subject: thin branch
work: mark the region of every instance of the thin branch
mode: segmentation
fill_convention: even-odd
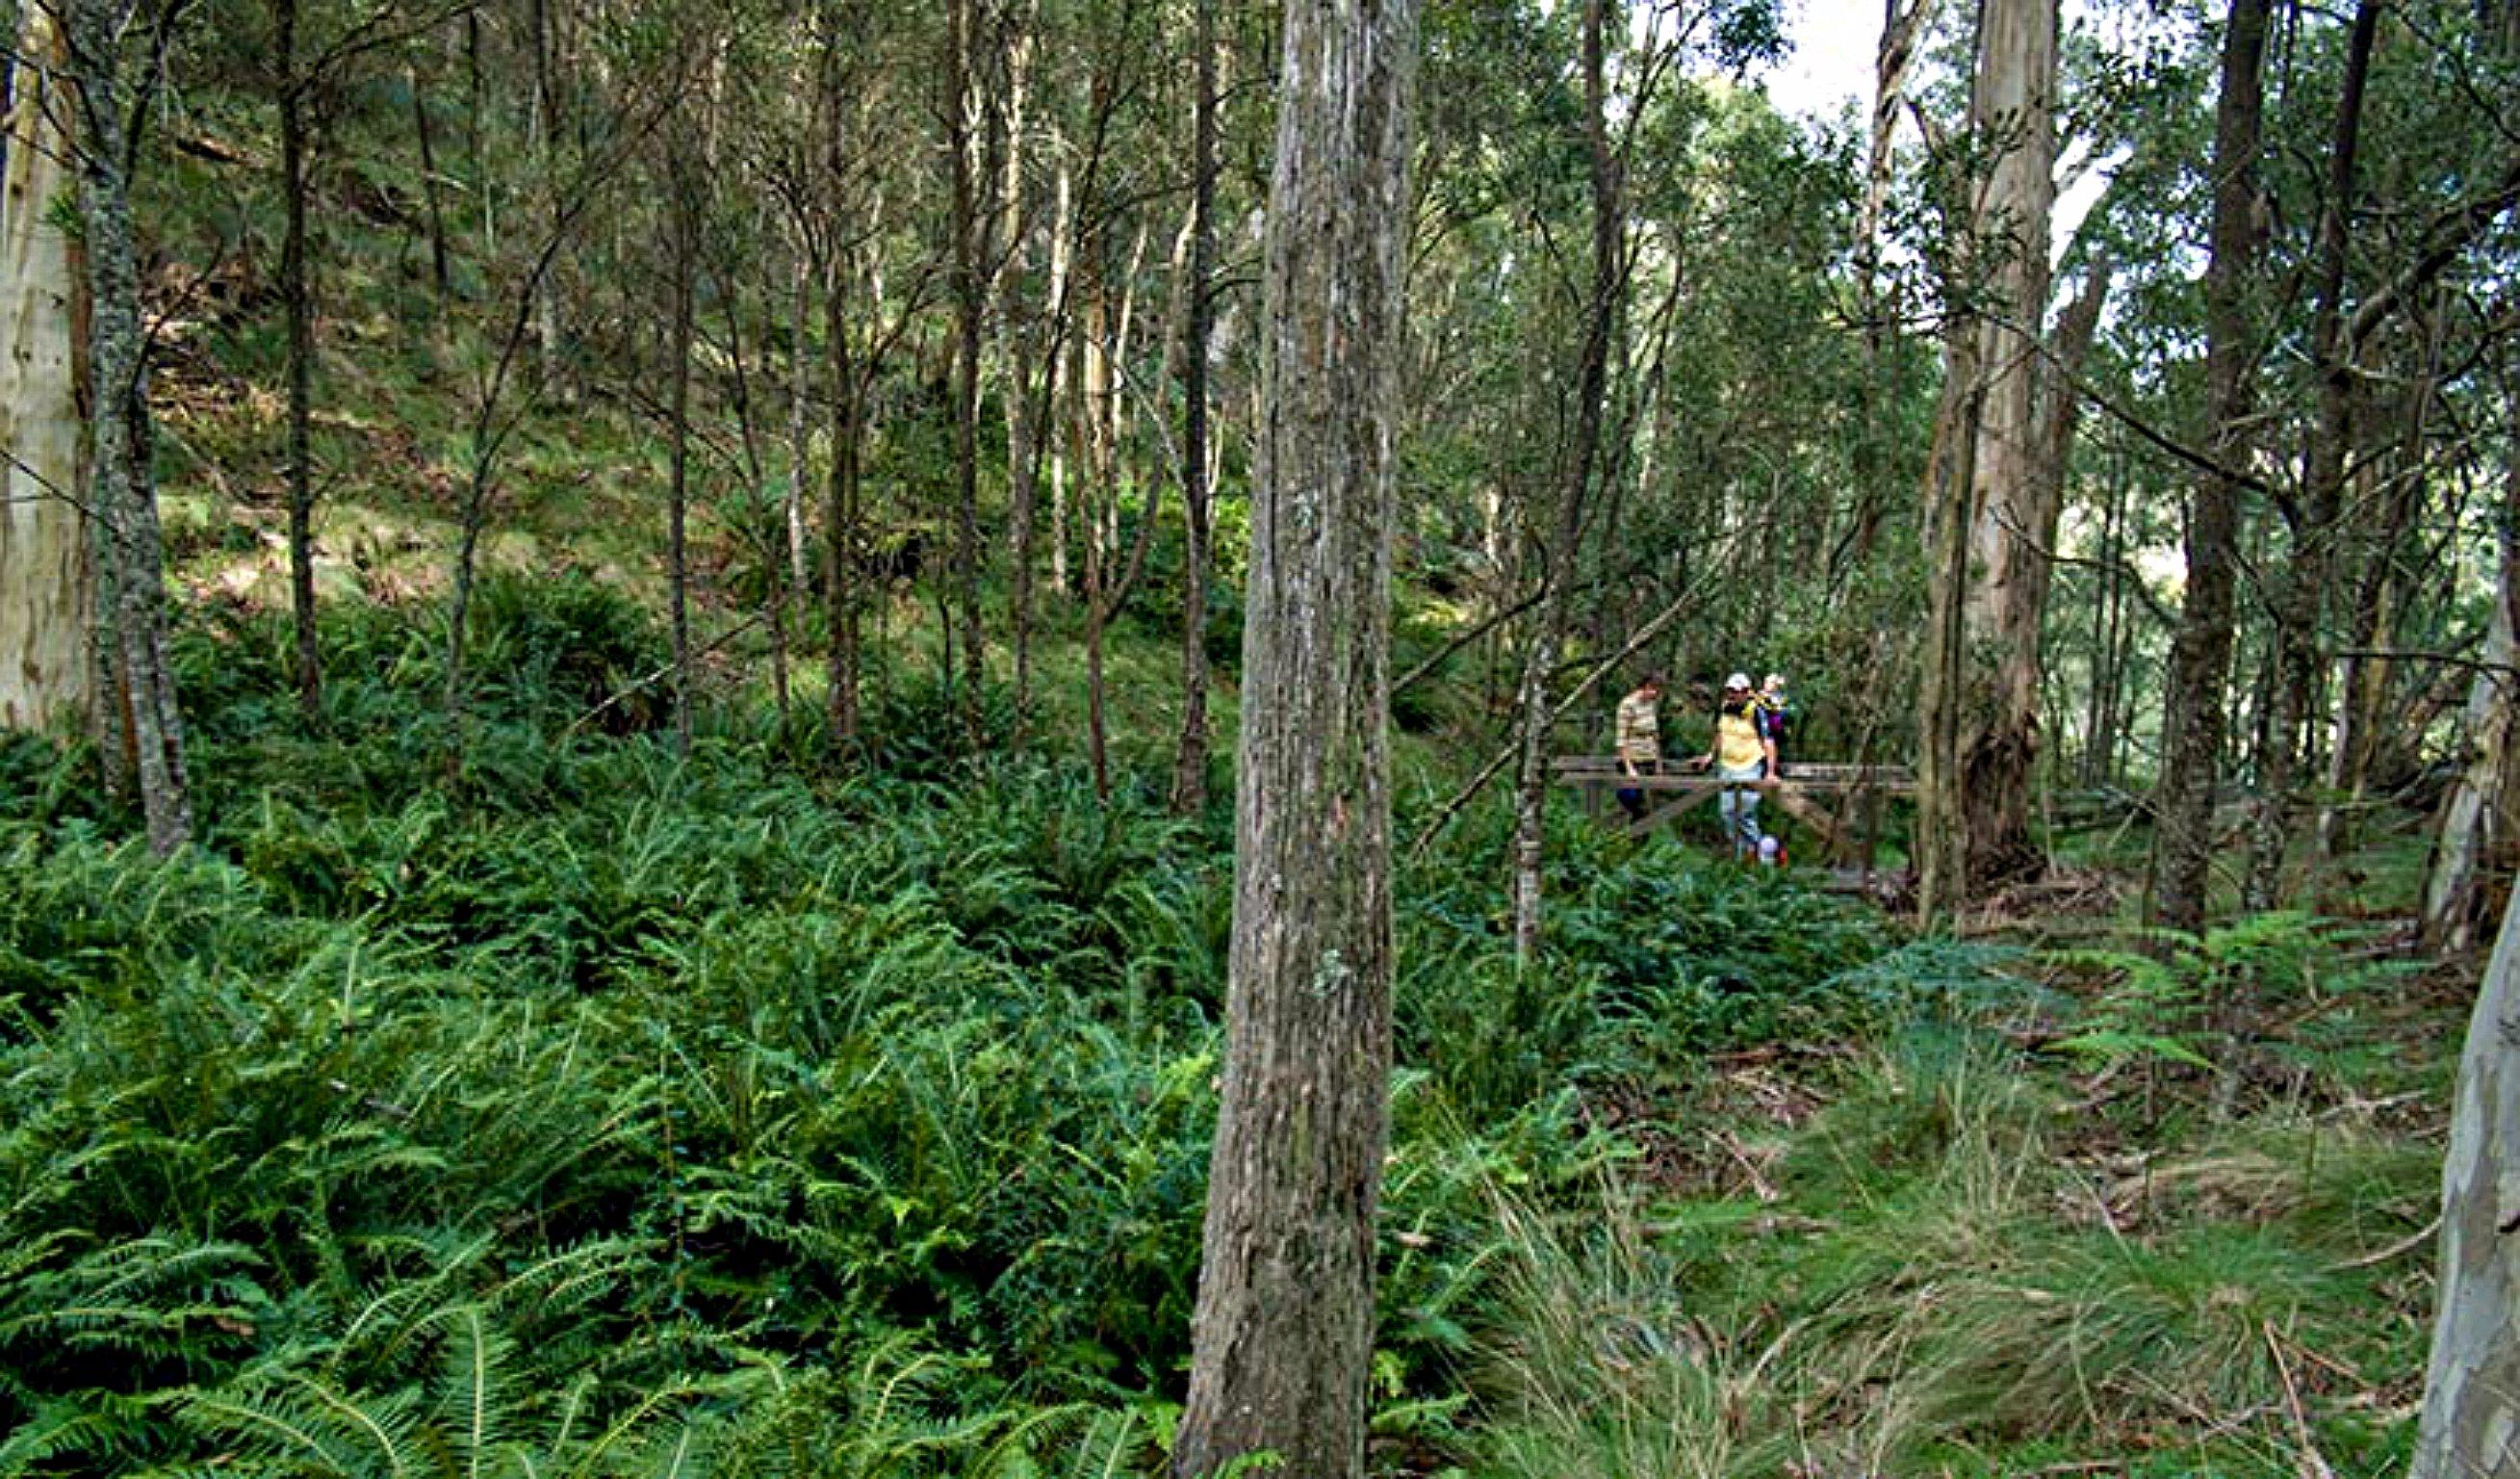
[[[1453,638],[1434,654],[1395,680],[1391,689],[1396,696],[1435,670],[1455,654],[1502,624],[1536,606],[1546,594],[1545,589],[1535,591],[1510,607],[1502,609]]]
[[[668,663],[639,677],[573,720],[564,733],[564,737],[571,737],[607,713],[674,672],[679,662]],[[695,659],[711,654],[766,620],[766,613],[756,612],[693,652],[690,656]]]

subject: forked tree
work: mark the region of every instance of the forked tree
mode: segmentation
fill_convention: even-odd
[[[1264,410],[1252,505],[1238,773],[1236,876],[1224,1087],[1212,1156],[1189,1398],[1173,1458],[1176,1475],[1203,1479],[1243,1455],[1274,1454],[1286,1473],[1322,1479],[1362,1474],[1373,1318],[1375,1222],[1387,1129],[1392,957],[1387,712],[1390,583],[1411,95],[1417,49],[1417,0],[1291,0],[1283,18],[1281,109],[1264,252]]]

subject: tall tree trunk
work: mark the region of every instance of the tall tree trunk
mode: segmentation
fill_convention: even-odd
[[[557,134],[559,123],[554,73],[551,0],[528,0],[528,40],[531,48],[530,70],[529,145],[537,181],[547,190],[559,181]],[[534,283],[534,321],[540,382],[546,393],[564,397],[569,393],[557,283],[553,273],[545,272]],[[565,205],[555,198],[550,205],[555,219]]]
[[[1556,490],[1554,527],[1539,559],[1543,594],[1536,613],[1518,696],[1520,718],[1514,855],[1514,943],[1517,962],[1531,963],[1540,946],[1551,696],[1548,685],[1564,630],[1566,598],[1575,577],[1599,447],[1607,367],[1623,284],[1624,212],[1617,162],[1608,141],[1605,59],[1607,41],[1603,0],[1586,0],[1582,18],[1586,103],[1584,134],[1591,170],[1593,234],[1587,328],[1577,381],[1573,443],[1564,459],[1563,485]]]
[[[408,70],[429,239],[432,285],[442,302],[451,293],[449,252],[443,206],[443,181],[439,174],[428,97],[417,62]]]
[[[1970,503],[1950,511],[1967,524],[1965,564],[1935,569],[1936,578],[1960,578],[1958,648],[1926,697],[1954,710],[1927,717],[1926,730],[1955,747],[1937,768],[1936,827],[1958,828],[1927,894],[1937,911],[1978,887],[2036,870],[2040,862],[2028,833],[2028,805],[2039,749],[2040,644],[2059,481],[2050,475],[2042,394],[2042,326],[2049,288],[2048,239],[2053,198],[2053,116],[2057,60],[2056,0],[1989,0],[1983,5],[1971,113],[1973,134],[1996,150],[1972,227],[1972,255],[1987,265],[1976,287],[1993,311],[1968,330],[1978,338],[1976,405],[1964,455],[1971,460]]]
[[[2506,389],[2507,415],[2512,424],[2499,532],[2496,599],[2482,668],[2472,679],[2462,727],[2467,762],[2445,800],[2423,898],[2422,928],[2427,945],[2439,950],[2463,951],[2473,945],[2498,874],[2507,888],[2515,860],[2520,860],[2520,382]]]
[[[2470,1019],[2458,1073],[2443,1182],[2437,1312],[2410,1479],[2456,1479],[2511,1473],[2520,1456],[2520,1054],[2513,1050],[2512,1024],[2520,1018],[2520,894],[2505,907],[2498,939]]]
[[[1918,884],[1918,912],[1927,922],[1946,916],[1966,893],[1967,851],[1960,792],[1960,718],[1966,658],[1963,613],[1969,571],[1969,530],[1976,465],[1972,452],[1983,403],[1980,336],[1964,323],[1951,331],[1945,352],[1945,386],[1926,458],[1924,512],[1928,611],[1920,690],[1914,835],[1911,850]]]
[[[1375,1221],[1387,1134],[1392,952],[1388,751],[1390,552],[1408,208],[1409,100],[1418,43],[1415,0],[1293,0],[1285,10],[1277,161],[1264,254],[1267,403],[1255,486],[1238,762],[1236,897],[1224,1085],[1212,1158],[1190,1388],[1172,1462],[1181,1479],[1206,1479],[1239,1456],[1267,1451],[1306,1479],[1359,1479],[1365,1469],[1366,1395],[1374,1320]]]
[[[2116,725],[2116,692],[2121,679],[2118,633],[2125,610],[2123,533],[2130,484],[2123,445],[2113,445],[2102,510],[2090,644],[2092,678],[2087,697],[2085,735],[2079,779],[2084,788],[2097,788],[2113,783],[2109,762],[2114,752]]]
[[[2305,451],[2301,490],[2295,498],[2277,500],[2291,535],[2290,556],[2272,602],[2276,649],[2266,734],[2259,761],[2259,794],[2252,834],[2244,902],[2252,909],[2271,909],[2278,899],[2292,830],[2291,802],[2320,666],[2320,626],[2351,441],[2355,367],[2345,330],[2345,294],[2363,94],[2380,12],[2380,0],[2359,0],[2347,53],[2315,256],[2316,302],[2311,334],[2318,409]]]
[[[2167,672],[2151,874],[2150,917],[2160,927],[2193,934],[2203,927],[2215,845],[2213,820],[2228,709],[2242,471],[2250,450],[2251,368],[2256,352],[2249,305],[2261,248],[2258,183],[2269,0],[2232,0],[2225,33],[2214,153],[2211,250],[2203,286],[2209,434],[2213,470],[2198,479],[2185,532],[2186,588]]]
[[[11,456],[0,468],[0,727],[46,731],[88,713],[98,696],[89,636],[95,599],[80,490],[87,484],[78,393],[80,263],[74,242],[49,210],[69,182],[71,106],[59,77],[66,55],[52,8],[26,4],[14,30],[15,54],[0,59],[10,84],[4,181],[0,181],[0,440]]]
[[[1183,718],[1176,753],[1171,803],[1176,813],[1194,816],[1206,805],[1208,757],[1205,628],[1209,552],[1208,375],[1212,319],[1211,285],[1215,248],[1213,210],[1217,148],[1215,0],[1194,0],[1195,90],[1192,171],[1192,201],[1186,334],[1183,354],[1184,431],[1181,455],[1185,525],[1182,652]]]
[[[282,145],[282,185],[285,218],[280,286],[285,315],[287,404],[284,461],[289,512],[288,535],[295,678],[301,714],[311,721],[321,713],[322,671],[317,621],[312,524],[315,499],[311,464],[313,320],[307,223],[308,173],[306,110],[308,79],[298,73],[298,0],[271,0],[276,55],[273,62]]]
[[[811,589],[813,557],[806,509],[811,471],[809,418],[811,392],[810,316],[811,286],[814,276],[812,256],[800,247],[795,262],[791,294],[788,423],[788,473],[783,492],[783,522],[789,572],[788,589],[800,596]]]
[[[831,737],[839,742],[855,741],[860,730],[859,549],[860,468],[866,409],[862,377],[852,352],[847,316],[846,286],[851,267],[844,255],[832,263],[826,300],[827,340],[832,384],[831,465],[828,478],[825,539],[825,595],[829,628],[827,711]]]
[[[963,677],[958,698],[967,752],[976,758],[982,751],[981,688],[984,672],[984,639],[980,612],[981,554],[978,528],[978,455],[979,381],[986,307],[982,233],[978,197],[982,167],[978,117],[984,108],[970,75],[978,45],[979,0],[951,0],[946,113],[951,158],[951,289],[956,307],[953,405],[956,502],[955,511],[954,570],[961,610]]]
[[[1866,181],[1857,230],[1859,306],[1865,335],[1868,393],[1858,411],[1862,420],[1854,449],[1856,497],[1850,528],[1831,583],[1843,573],[1868,568],[1886,510],[1882,490],[1889,481],[1887,409],[1896,403],[1899,356],[1893,352],[1893,312],[1881,291],[1881,225],[1893,182],[1897,124],[1920,32],[1932,20],[1938,0],[1884,0],[1884,19],[1875,56],[1875,91],[1871,110]]]
[[[74,0],[68,9],[69,50],[78,83],[84,148],[80,151],[78,192],[91,311],[89,324],[91,504],[100,522],[100,575],[109,594],[125,712],[151,849],[161,856],[188,843],[192,827],[182,722],[165,643],[162,551],[153,479],[147,463],[146,365],[139,308],[139,286],[127,169],[134,155],[119,55],[122,9],[109,0]]]
[[[689,610],[688,485],[690,428],[689,406],[694,334],[694,291],[698,173],[681,154],[686,146],[678,137],[670,146],[676,155],[667,171],[674,193],[670,225],[673,236],[673,280],[669,353],[668,536],[669,606],[673,667],[672,697],[676,756],[688,759],[693,735],[692,695],[693,677]]]

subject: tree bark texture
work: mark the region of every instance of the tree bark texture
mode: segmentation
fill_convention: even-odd
[[[981,545],[978,530],[977,441],[980,361],[983,352],[987,285],[981,268],[985,254],[979,197],[983,169],[979,119],[984,108],[973,85],[972,69],[978,45],[980,0],[951,0],[946,115],[951,161],[952,293],[957,307],[953,400],[956,495],[954,557],[962,628],[962,671],[959,700],[967,751],[975,756],[982,750],[981,689],[984,673],[984,637],[980,616]]]
[[[2444,1173],[2438,1304],[2411,1479],[2459,1479],[2511,1473],[2520,1463],[2520,910],[2506,906],[2498,939],[2471,1017],[2459,1069]]]
[[[1170,803],[1177,813],[1192,816],[1206,807],[1208,743],[1206,689],[1208,677],[1205,638],[1209,544],[1208,386],[1215,245],[1213,213],[1217,150],[1215,0],[1196,0],[1194,11],[1195,89],[1193,119],[1192,234],[1183,354],[1184,432],[1181,450],[1185,528],[1182,651],[1183,712]]]
[[[181,719],[164,638],[162,549],[143,433],[148,415],[135,238],[128,188],[129,132],[118,50],[122,9],[107,0],[77,0],[68,8],[69,47],[80,95],[79,201],[90,300],[90,505],[98,517],[101,577],[108,597],[124,712],[150,846],[162,856],[188,842],[192,827]]]
[[[1412,87],[1417,49],[1416,0],[1293,0],[1284,13],[1280,124],[1264,254],[1265,392],[1247,590],[1227,1065],[1211,1169],[1189,1396],[1173,1459],[1176,1475],[1203,1479],[1242,1454],[1276,1453],[1287,1474],[1338,1479],[1364,1472],[1366,1397],[1374,1317],[1375,1221],[1387,1130],[1392,951],[1388,739],[1390,579]]]
[[[2242,469],[2250,453],[2251,365],[2256,355],[2249,304],[2262,240],[2258,217],[2258,174],[2264,101],[2263,69],[2271,0],[2232,0],[2226,27],[2216,120],[2210,257],[2203,285],[2211,470],[2196,484],[2185,530],[2186,588],[2168,667],[2151,881],[2151,917],[2161,927],[2193,933],[2203,926],[2214,849],[2213,816],[2228,708]]]
[[[2029,840],[2028,813],[2039,748],[2040,642],[2062,483],[2043,403],[2043,323],[2049,291],[2048,237],[2053,199],[2057,22],[2056,0],[1990,0],[1981,11],[1978,69],[1972,103],[1974,130],[1996,150],[1974,232],[1973,254],[1986,254],[1986,268],[1976,288],[1984,302],[1978,364],[1983,390],[1968,453],[1974,461],[1958,681],[1944,696],[1958,705],[1954,779],[1961,846],[1958,883],[1963,892],[2038,870],[2039,858]]]
[[[668,539],[669,614],[673,663],[672,699],[676,755],[688,758],[693,737],[692,689],[694,680],[690,624],[690,567],[688,543],[690,415],[698,222],[693,218],[700,207],[697,162],[686,156],[687,142],[678,136],[669,147],[674,152],[667,170],[672,186],[673,279],[669,354]]]
[[[865,384],[851,349],[845,291],[851,264],[844,258],[833,263],[826,300],[827,337],[831,361],[831,463],[826,486],[825,550],[825,594],[829,625],[827,714],[832,739],[840,742],[855,741],[860,731],[860,616],[858,556],[862,442],[866,421]]]
[[[284,461],[287,487],[291,604],[295,680],[301,713],[311,720],[320,711],[322,702],[321,653],[317,624],[313,523],[315,499],[311,463],[313,307],[308,252],[307,200],[308,190],[307,81],[298,74],[298,0],[270,0],[276,55],[273,60],[282,147],[282,189],[285,212],[280,287],[285,316],[287,403]]]
[[[2345,326],[2345,294],[2363,96],[2375,40],[2381,0],[2359,0],[2348,47],[2314,259],[2316,300],[2312,328],[2312,366],[2317,382],[2317,410],[2303,457],[2302,485],[2296,496],[2277,501],[2290,534],[2290,551],[2271,603],[2274,624],[2274,676],[2259,762],[2259,786],[2243,902],[2258,911],[2275,905],[2293,828],[2291,800],[2320,667],[2320,629],[2351,443],[2355,364]]]
[[[85,474],[78,390],[77,298],[81,265],[74,245],[50,210],[69,182],[71,104],[58,69],[66,58],[51,9],[33,4],[23,9],[13,58],[0,59],[11,77],[5,181],[0,183],[0,441],[11,457],[0,469],[0,726],[42,731],[87,716],[93,697],[90,627],[94,600],[87,551],[90,532],[78,497]]]

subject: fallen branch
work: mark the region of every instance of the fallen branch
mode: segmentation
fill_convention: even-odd
[[[637,694],[674,672],[679,664],[669,662],[615,692],[572,722],[564,733],[564,737],[573,737],[589,724]],[[691,658],[696,659],[709,655],[766,620],[766,613],[756,613],[691,653]]]

